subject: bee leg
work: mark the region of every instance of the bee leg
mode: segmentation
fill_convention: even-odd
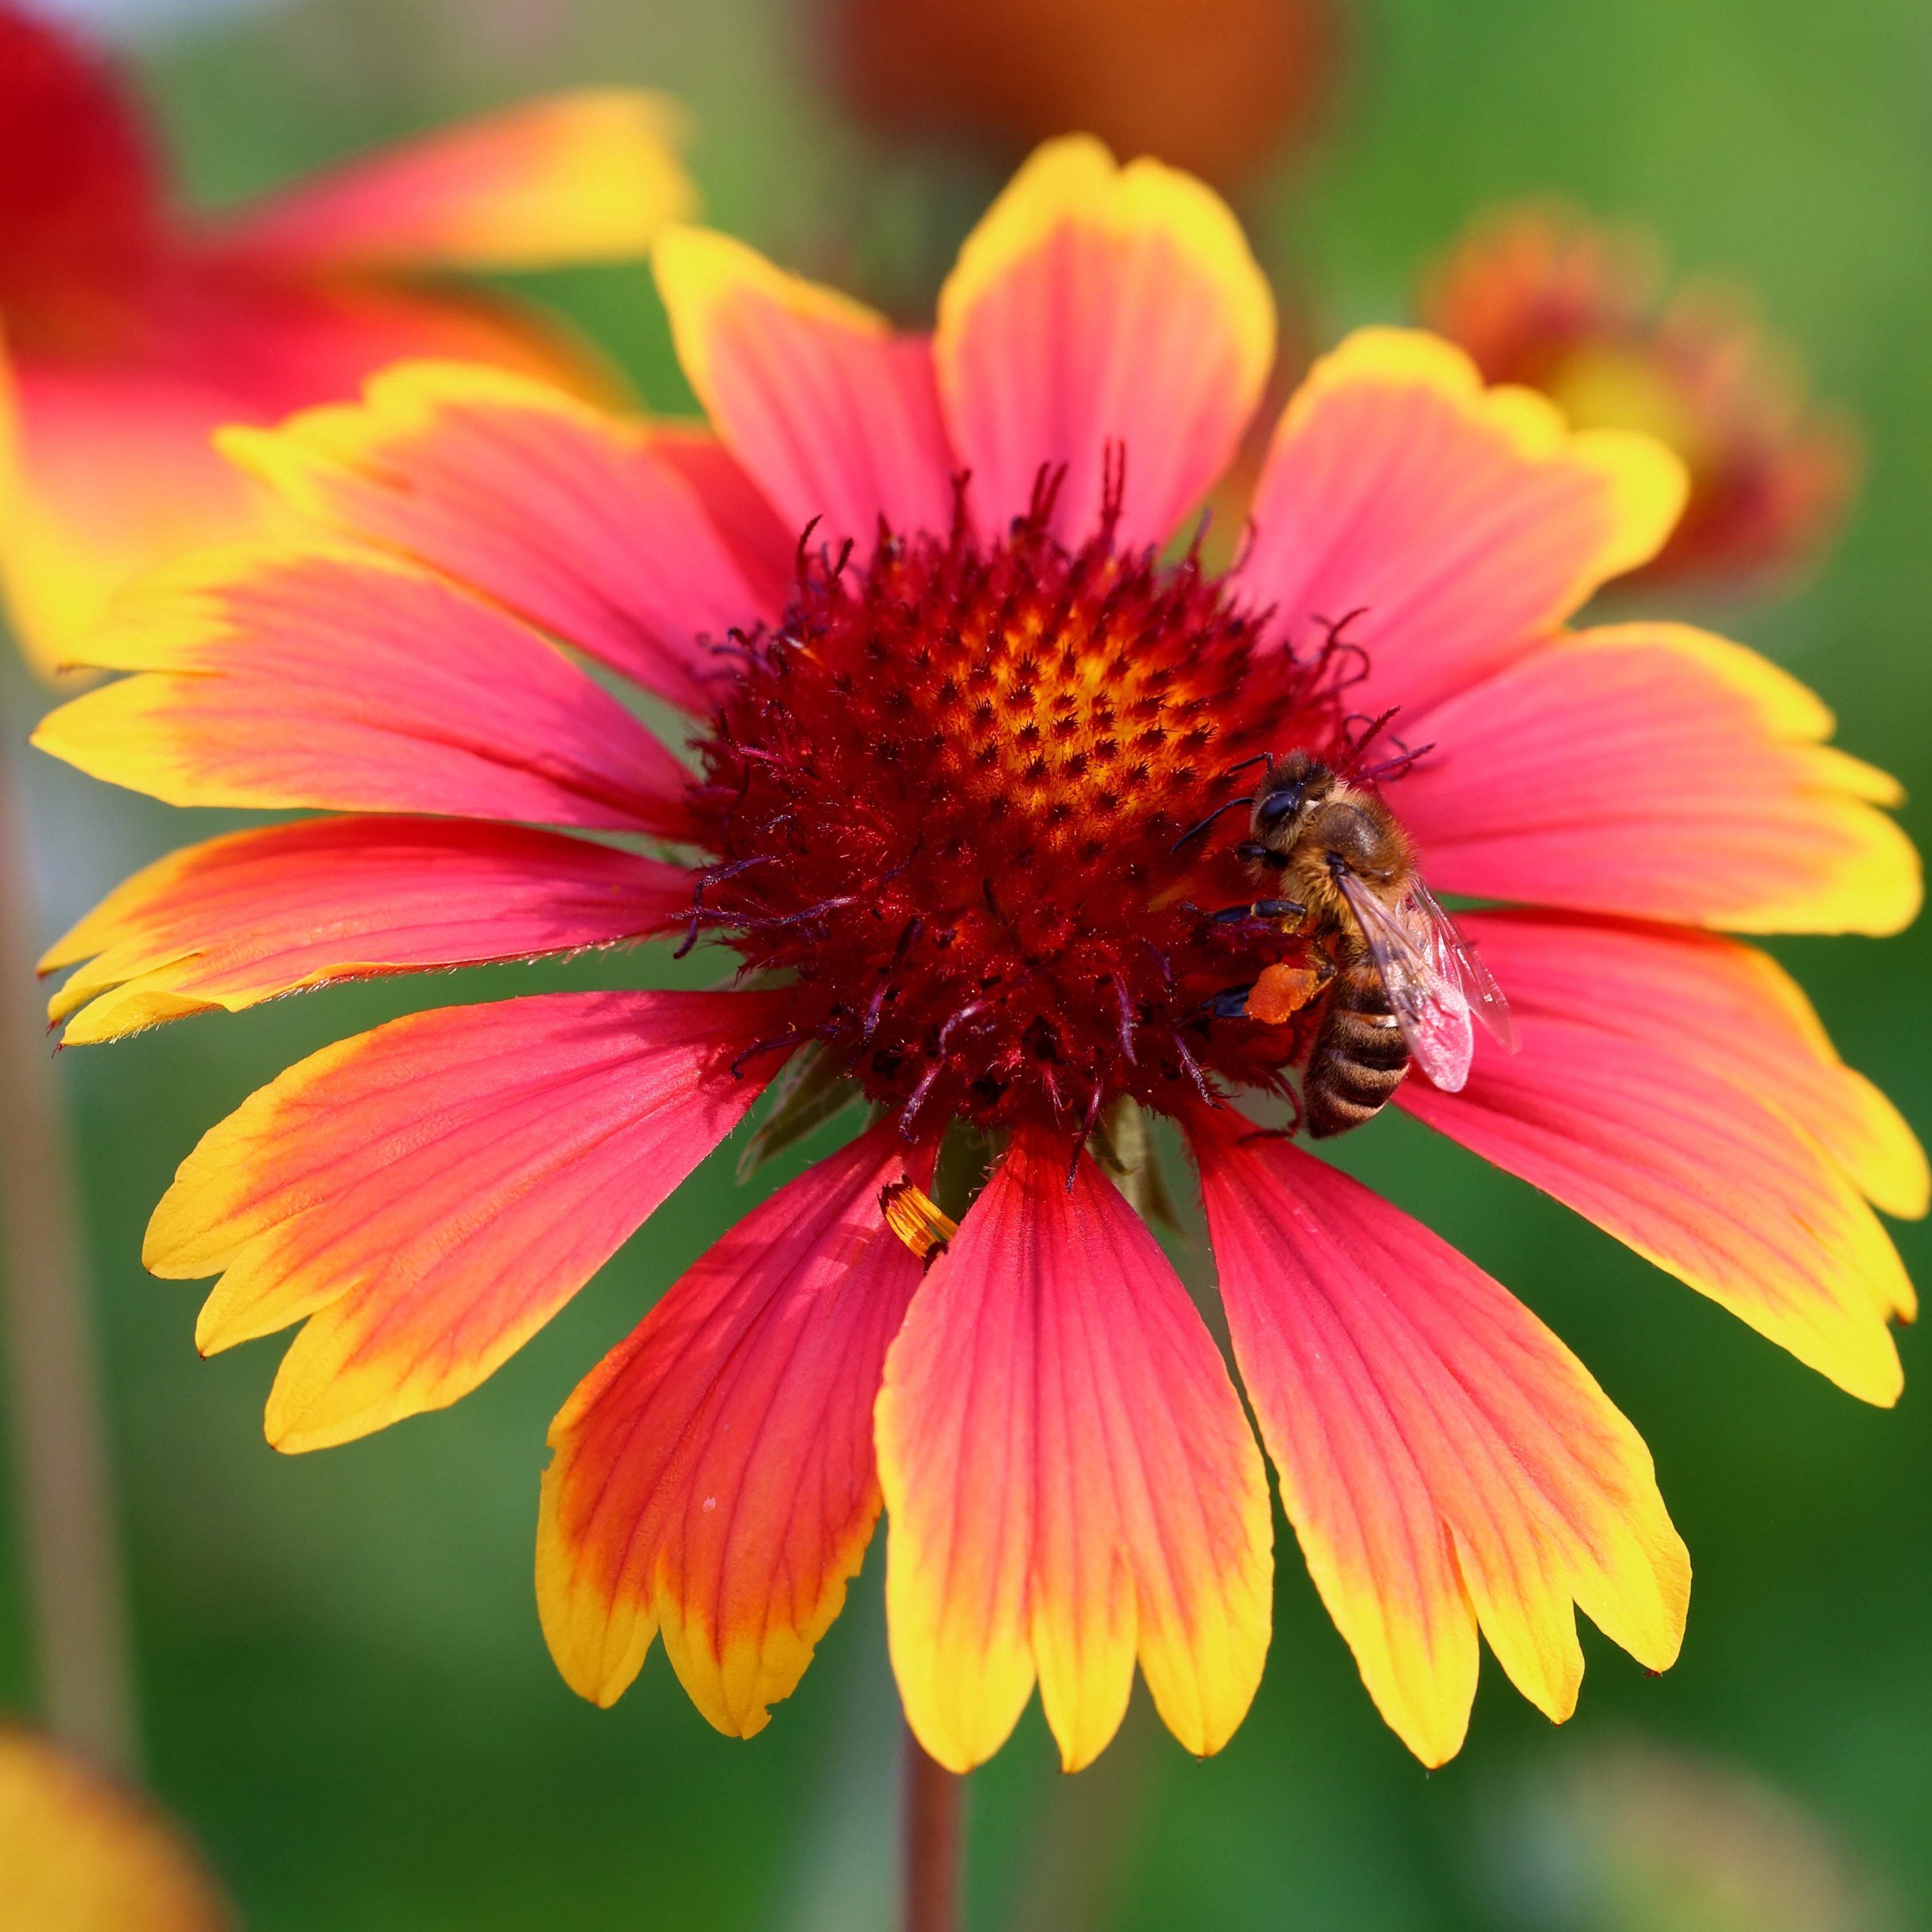
[[[1210,925],[1230,925],[1253,919],[1266,920],[1283,919],[1300,920],[1306,916],[1306,908],[1298,902],[1283,898],[1269,898],[1222,908],[1208,916]]]
[[[1286,870],[1289,862],[1286,856],[1254,840],[1245,840],[1237,844],[1234,850],[1235,856],[1245,864],[1262,866],[1277,872]]]
[[[1226,988],[1209,998],[1204,1004],[1208,1011],[1218,1018],[1240,1018],[1244,1016],[1249,995],[1252,990],[1252,982]]]

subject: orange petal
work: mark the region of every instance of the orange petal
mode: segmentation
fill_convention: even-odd
[[[270,200],[222,230],[226,247],[254,263],[300,271],[429,268],[501,272],[639,256],[663,225],[692,212],[696,193],[677,155],[686,140],[685,117],[674,101],[642,89],[590,88],[539,98],[454,124],[335,169]]]
[[[941,426],[928,344],[922,338],[895,337],[885,319],[848,298],[783,272],[741,242],[708,230],[672,227],[658,240],[652,257],[682,367],[722,439],[760,487],[795,538],[815,518],[818,539],[852,538],[868,549],[882,516],[899,532],[948,530],[952,518],[954,461]]]
[[[706,645],[779,610],[755,591],[679,471],[655,454],[646,428],[597,410],[549,384],[478,364],[416,363],[388,369],[368,383],[363,404],[308,410],[273,430],[230,430],[219,439],[224,451],[298,510],[454,578],[687,710],[707,710],[706,682],[716,662]]]
[[[1912,1291],[1892,1242],[1864,1199],[1812,1136],[1726,1073],[1711,1070],[1707,1042],[1687,1048],[1669,1022],[1645,1010],[1648,1027],[1604,1019],[1595,1000],[1566,1005],[1560,987],[1539,997],[1535,976],[1502,981],[1516,1010],[1521,1051],[1506,1054],[1481,1038],[1467,1085],[1452,1095],[1412,1076],[1397,1090],[1396,1102],[1457,1142],[1564,1202],[1861,1399],[1886,1406],[1897,1400],[1902,1374],[1886,1317],[1913,1306]]]
[[[68,1018],[64,1044],[101,1041],[196,1011],[243,1009],[266,998],[343,979],[577,950],[638,937],[672,924],[689,905],[692,875],[686,869],[608,846],[522,828],[404,816],[312,820],[232,835],[171,854],[127,881],[51,949],[40,964],[43,973],[89,959],[50,1002],[50,1019]]]
[[[1582,1671],[1572,1604],[1649,1669],[1663,1670],[1676,1658],[1688,1599],[1689,1560],[1664,1508],[1644,1444],[1574,1357],[1507,1291],[1428,1230],[1363,1186],[1278,1138],[1244,1138],[1246,1121],[1222,1113],[1192,1123],[1211,1239],[1237,1360],[1313,1579],[1386,1720],[1425,1764],[1442,1764],[1460,1748],[1477,1682],[1478,1628],[1516,1687],[1555,1721],[1573,1711]]]
[[[90,644],[90,663],[143,673],[89,692],[44,719],[32,741],[93,776],[179,804],[433,813],[675,835],[684,829],[684,770],[644,725],[577,667],[520,624],[430,575],[370,554],[261,545],[203,554],[152,580]]]
[[[1050,141],[1035,152],[968,238],[940,295],[933,354],[953,444],[972,476],[971,500],[982,528],[996,532],[1028,509],[1042,465],[1067,465],[1055,524],[1076,542],[1090,532],[1100,514],[1107,445],[1119,445],[1126,461],[1120,538],[1130,546],[1165,540],[1227,465],[1260,398],[1274,354],[1274,298],[1232,212],[1204,184],[1148,158],[1121,168],[1090,135]]]
[[[1754,651],[1683,626],[1647,622],[1586,631],[1550,644],[1404,724],[1433,748],[1400,786],[1399,809],[1419,842],[1431,884],[1442,890],[1744,931],[1895,933],[1916,916],[1922,896],[1919,859],[1903,832],[1874,806],[1900,802],[1894,782],[1822,742],[1834,727],[1831,713],[1807,688]]]
[[[602,1706],[611,1704],[634,1677],[660,1626],[673,1667],[701,1712],[722,1732],[750,1737],[769,1721],[769,1704],[791,1694],[858,1569],[880,1507],[872,1422],[886,1351],[922,1274],[918,1261],[883,1226],[879,1192],[906,1174],[910,1150],[887,1123],[818,1164],[749,1215],[709,1251],[577,1389],[550,1428],[554,1458],[544,1479],[537,1556],[538,1601],[554,1657],[572,1687]]]
[[[1672,1050],[1746,1090],[1817,1141],[1856,1187],[1885,1212],[1911,1219],[1925,1214],[1932,1186],[1925,1155],[1903,1117],[1873,1084],[1841,1061],[1803,992],[1777,962],[1753,946],[1681,929],[1548,914],[1509,912],[1457,915],[1520,1010],[1570,1018],[1639,1041],[1667,1035]]]
[[[14,1932],[230,1932],[236,1922],[208,1870],[176,1828],[145,1800],[52,1743],[20,1728],[0,1726],[0,1922]]]
[[[1125,1713],[1136,1654],[1157,1708],[1174,1734],[1197,1756],[1218,1750],[1242,1720],[1259,1682],[1270,1631],[1272,1534],[1261,1460],[1219,1355],[1180,1282],[1135,1213],[1083,1154],[1072,1170],[1065,1142],[1023,1132],[922,1288],[890,1354],[877,1415],[880,1477],[890,1516],[886,1592],[892,1655],[908,1721],[926,1750],[959,1772],[994,1753],[1021,1713],[1036,1677],[1065,1769],[1078,1769],[1104,1749]]]
[[[332,1445],[455,1400],[481,1382],[545,1323],[742,1118],[762,1088],[771,1060],[755,1060],[734,1078],[733,1059],[782,1024],[771,995],[618,992],[546,995],[417,1014],[328,1047],[291,1068],[204,1136],[152,1217],[142,1256],[151,1272],[174,1280],[222,1274],[200,1318],[197,1345],[208,1353],[311,1318],[284,1358],[267,1407],[268,1439],[289,1452]]]
[[[304,287],[181,271],[157,310],[135,318],[136,339],[112,356],[0,358],[0,577],[12,622],[38,670],[50,676],[106,610],[117,589],[148,569],[192,550],[259,530],[270,500],[210,446],[224,424],[272,422],[301,407],[352,394],[367,376],[394,360],[429,356],[462,358],[520,370],[597,393],[606,382],[556,330],[500,300],[458,293],[354,286]]]
[[[1350,700],[1370,714],[1395,704],[1414,713],[1521,655],[1580,606],[1600,584],[1654,555],[1676,520],[1687,488],[1682,464],[1660,444],[1640,435],[1607,430],[1568,434],[1553,405],[1525,388],[1485,388],[1462,351],[1419,332],[1360,330],[1316,365],[1284,413],[1256,494],[1253,544],[1239,580],[1257,603],[1276,606],[1278,622],[1298,646],[1318,644],[1325,626],[1351,616],[1346,637],[1365,651],[1369,674]]]

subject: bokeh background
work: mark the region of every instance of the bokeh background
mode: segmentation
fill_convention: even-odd
[[[260,1932],[566,1928],[871,1932],[891,1922],[896,1729],[874,1558],[800,1691],[749,1745],[714,1735],[656,1656],[615,1711],[582,1706],[554,1675],[538,1630],[529,1573],[544,1426],[579,1376],[746,1204],[725,1153],[698,1174],[557,1321],[458,1408],[316,1456],[278,1458],[258,1424],[279,1344],[196,1358],[194,1286],[151,1282],[137,1262],[145,1215],[201,1130],[293,1058],[418,1004],[608,980],[609,962],[334,991],[61,1058],[76,1128],[133,1598],[148,1772]],[[1094,1772],[1062,1780],[1036,1713],[971,1786],[971,1924],[992,1928],[1576,1929],[1666,1932],[1932,1924],[1932,1353],[1906,1334],[1907,1396],[1894,1413],[1864,1409],[1592,1229],[1403,1119],[1385,1118],[1344,1148],[1348,1162],[1510,1283],[1582,1355],[1648,1441],[1697,1575],[1683,1660],[1657,1680],[1586,1630],[1588,1672],[1577,1718],[1555,1732],[1487,1665],[1466,1750],[1430,1776],[1378,1722],[1282,1527],[1274,1650],[1253,1715],[1220,1757],[1197,1765],[1139,1713]],[[1406,313],[1417,265],[1489,205],[1545,191],[1652,226],[1678,264],[1735,276],[1865,430],[1867,484],[1843,540],[1808,582],[1772,597],[1698,607],[1810,680],[1838,711],[1844,743],[1932,796],[1932,15],[1922,1],[1358,0],[1342,9],[1294,143],[1244,182],[1242,212],[1306,343]],[[862,124],[826,8],[791,0],[308,0],[256,9],[69,4],[122,39],[194,199],[218,205],[384,137],[550,84],[617,79],[669,88],[688,103],[708,216],[783,260],[916,317],[1004,166],[997,152]],[[1932,1127],[1932,938],[1780,944],[1850,1059]],[[154,806],[25,753],[40,917],[50,935],[136,864],[229,822]],[[640,267],[526,278],[519,286],[591,332],[655,407],[689,407],[648,273]],[[22,1594],[10,1564],[0,1582],[0,1707],[32,1707]],[[1112,72],[1144,8],[1094,4],[1072,57]],[[16,668],[5,696],[15,745],[40,701]],[[1932,1240],[1912,1227],[1900,1239],[1923,1283]]]

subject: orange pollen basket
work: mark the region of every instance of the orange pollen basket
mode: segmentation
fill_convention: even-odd
[[[1234,849],[1246,832],[1238,810],[1183,844],[1183,834],[1249,788],[1236,767],[1298,746],[1354,773],[1360,728],[1345,706],[1362,658],[1336,632],[1306,654],[1262,641],[1266,614],[1251,611],[1191,555],[1172,564],[1116,548],[1111,509],[1090,540],[1071,550],[1049,535],[1055,480],[1043,471],[1031,512],[990,546],[968,535],[963,514],[950,536],[880,532],[869,566],[801,544],[793,603],[779,626],[735,641],[731,688],[702,740],[691,808],[715,860],[698,874],[687,946],[708,928],[724,934],[752,977],[792,988],[790,1025],[753,1054],[821,1040],[911,1138],[928,1138],[961,1113],[983,1126],[1040,1124],[1077,1130],[1123,1094],[1166,1112],[1208,1092],[1213,1078],[1272,1086],[1306,1046],[1307,1015],[1282,1025],[1214,1016],[1216,994],[1306,957],[1306,940],[1237,910],[1257,890]]]

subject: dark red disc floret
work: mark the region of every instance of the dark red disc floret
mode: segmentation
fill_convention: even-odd
[[[736,641],[730,691],[702,740],[692,811],[713,857],[699,876],[691,932],[722,934],[759,983],[792,986],[790,1027],[769,1050],[820,1040],[913,1136],[934,1132],[955,1113],[988,1126],[1047,1120],[1075,1131],[1122,1094],[1166,1112],[1222,1081],[1272,1085],[1306,1047],[1305,1027],[1213,1018],[1214,997],[1276,962],[1300,963],[1306,943],[1270,922],[1212,918],[1257,890],[1233,849],[1246,830],[1238,810],[1176,850],[1183,832],[1253,784],[1243,761],[1302,746],[1346,766],[1349,734],[1342,694],[1358,666],[1333,637],[1303,656],[1265,637],[1268,620],[1198,564],[1117,549],[1110,520],[1081,548],[1054,540],[1044,498],[991,545],[968,534],[879,534],[869,562],[802,548],[794,600],[781,625]]]

